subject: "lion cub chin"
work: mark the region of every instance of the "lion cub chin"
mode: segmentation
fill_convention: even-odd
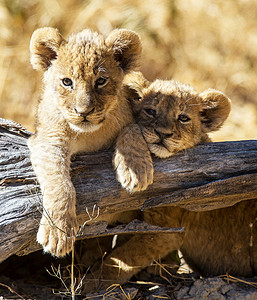
[[[141,40],[135,32],[128,30],[115,30],[106,38],[99,34],[88,29],[71,35],[66,41],[56,28],[40,28],[33,33],[30,44],[31,60],[34,69],[44,72],[44,92],[37,111],[36,134],[30,138],[28,143],[31,154],[31,161],[39,182],[43,196],[43,214],[37,236],[37,241],[42,244],[45,252],[49,252],[56,256],[63,256],[72,249],[72,239],[78,231],[75,203],[76,195],[70,176],[70,159],[72,154],[79,152],[91,152],[110,147],[114,142],[122,128],[133,121],[133,117],[130,106],[125,96],[122,83],[124,75],[138,67],[141,51]],[[145,183],[139,184],[137,178],[130,178],[130,185],[123,186],[132,192],[144,188]],[[122,178],[123,169],[118,169],[118,174]],[[150,184],[153,179],[146,176]],[[129,165],[123,166],[130,170]],[[132,163],[133,169],[136,164]]]

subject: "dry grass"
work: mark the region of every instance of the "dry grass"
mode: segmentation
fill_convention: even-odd
[[[161,78],[173,78],[193,85],[200,91],[210,87],[219,89],[227,94],[233,100],[233,110],[229,121],[222,131],[214,135],[215,140],[227,140],[256,138],[257,121],[256,114],[257,100],[255,96],[257,92],[256,75],[257,53],[257,6],[254,1],[246,0],[197,0],[156,0],[150,1],[120,0],[0,0],[0,116],[12,119],[23,124],[28,129],[33,130],[35,106],[41,92],[41,75],[32,70],[29,61],[29,42],[32,32],[37,28],[43,26],[51,26],[58,27],[64,36],[74,31],[89,27],[106,34],[116,27],[133,29],[141,35],[144,49],[142,70],[148,79]]]

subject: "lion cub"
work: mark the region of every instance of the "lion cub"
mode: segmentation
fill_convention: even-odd
[[[208,133],[219,129],[227,118],[231,109],[231,104],[229,99],[222,93],[213,89],[209,89],[201,93],[196,92],[190,85],[184,84],[171,80],[156,80],[151,83],[146,80],[140,72],[133,72],[126,77],[131,104],[136,121],[140,128],[151,152],[158,157],[162,158],[166,158],[182,150],[187,149],[200,143],[211,142],[210,138],[208,137]]]
[[[249,246],[251,239],[250,223],[254,223],[257,213],[257,205],[255,201],[245,201],[232,207],[206,212],[191,212],[178,207],[170,207],[151,209],[144,211],[142,217],[147,223],[165,227],[185,227],[185,233],[148,234],[136,235],[124,244],[111,252],[105,259],[101,269],[101,275],[97,277],[97,272],[93,273],[94,278],[107,279],[121,283],[126,282],[141,269],[151,264],[153,260],[164,257],[172,250],[180,249],[190,266],[199,271],[204,275],[213,275],[229,273],[234,275],[251,276],[255,269],[253,263],[257,258],[257,251],[253,251],[251,256]],[[150,84],[139,72],[129,75],[128,87],[127,91],[129,94],[136,120],[149,147],[151,153],[160,158],[166,158],[182,150],[204,142],[211,142],[208,133],[220,128],[229,115],[231,107],[230,100],[222,93],[216,90],[210,89],[200,93],[196,92],[191,86],[174,81],[156,80]]]
[[[100,34],[87,30],[71,35],[66,41],[56,28],[42,28],[35,31],[32,36],[30,45],[31,55],[31,63],[36,70],[44,71],[44,93],[38,107],[36,129],[35,135],[30,138],[28,143],[31,154],[31,160],[43,194],[43,214],[37,235],[37,241],[42,244],[45,252],[49,252],[56,256],[63,256],[71,250],[72,244],[72,237],[77,233],[78,229],[75,204],[76,198],[75,190],[70,177],[70,159],[72,154],[80,152],[91,152],[110,147],[114,142],[122,128],[133,121],[133,117],[130,106],[125,96],[122,83],[124,75],[137,68],[141,53],[141,39],[135,32],[128,30],[114,30],[106,39]],[[152,182],[152,173],[150,165],[148,176],[137,178],[137,172],[133,169],[134,178],[126,177],[129,185],[124,182],[123,186],[132,192],[144,189]],[[139,166],[140,173],[144,173],[144,166],[140,170],[140,160],[132,167]],[[122,179],[122,170],[118,169],[118,176]]]

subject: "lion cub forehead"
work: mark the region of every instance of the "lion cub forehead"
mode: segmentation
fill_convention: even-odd
[[[194,102],[198,100],[198,94],[194,89],[194,88],[189,85],[185,84],[172,80],[160,80],[158,79],[151,83],[148,89],[148,93],[155,94],[156,96],[160,95],[159,99],[162,99],[162,103],[164,101],[170,102],[170,104],[178,105],[190,100],[190,103]]]
[[[185,96],[188,94],[191,95],[195,95],[197,94],[193,87],[187,84],[183,84],[177,81],[173,80],[162,80],[158,79],[156,80],[150,84],[149,89],[157,93],[159,92],[163,94],[178,96],[180,97]]]
[[[83,31],[76,33],[71,34],[68,39],[68,43],[83,44],[85,43],[96,44],[99,46],[100,46],[104,43],[104,39],[102,35],[89,29],[84,29]]]
[[[96,71],[103,61],[108,51],[103,36],[96,32],[87,29],[77,33],[73,34],[69,37],[67,41],[60,49],[58,55],[58,59],[60,63],[60,66],[64,69],[69,66],[69,69],[72,65],[72,69],[74,73],[81,71],[85,68],[92,71]]]

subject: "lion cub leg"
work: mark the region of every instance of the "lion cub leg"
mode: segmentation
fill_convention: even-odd
[[[179,233],[167,233],[163,234],[149,234],[135,235],[127,242],[121,246],[113,250],[104,260],[102,266],[97,270],[92,270],[92,275],[85,278],[91,281],[85,282],[85,291],[90,291],[90,289],[95,289],[100,287],[103,285],[109,285],[113,283],[117,283],[122,284],[128,281],[132,276],[136,274],[142,269],[150,265],[153,261],[165,256],[173,250],[179,249],[182,243],[183,234]]]
[[[75,190],[71,181],[69,172],[70,164],[70,155],[67,146],[67,140],[56,138],[46,140],[46,137],[40,139],[40,135],[35,135],[29,139],[28,143],[31,154],[31,161],[41,187],[43,198],[43,212],[37,236],[37,240],[43,247],[45,252],[49,252],[53,255],[58,256],[63,256],[72,250],[72,235],[76,234],[78,230],[76,215],[75,201],[76,197]]]
[[[118,181],[120,182],[123,188],[127,189],[131,193],[145,190],[149,185],[153,183],[153,165],[151,155],[147,145],[143,137],[140,129],[137,124],[130,124],[124,128],[118,137],[116,144],[116,148],[113,160],[113,164],[116,171]]]

